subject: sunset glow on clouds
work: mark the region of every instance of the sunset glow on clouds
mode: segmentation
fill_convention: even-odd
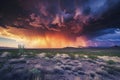
[[[10,27],[6,29],[4,28],[0,28],[0,33],[1,37],[10,39],[14,40],[19,43],[23,43],[26,47],[35,48],[33,47],[40,48],[60,48],[68,46],[77,47],[75,46],[80,46],[84,47],[87,46],[86,42],[84,41],[86,41],[85,37],[77,37],[76,39],[72,40],[68,37],[63,34],[57,33],[54,34],[54,35],[51,33],[40,34],[40,33],[33,30],[19,29],[8,26]]]
[[[5,1],[1,1],[0,4],[0,46],[13,47],[17,47],[18,44],[22,43],[28,48],[53,48],[74,47],[85,47],[93,45],[94,43],[98,46],[100,46],[96,44],[100,44],[106,47],[105,40],[108,41],[109,45],[107,46],[115,45],[120,42],[119,32],[120,26],[120,10],[119,12],[120,4],[119,6],[120,1],[118,0],[95,0],[94,2],[91,0],[86,0],[88,1],[82,0],[50,0],[52,1],[46,0],[30,0],[32,1],[26,0],[15,0],[9,1],[11,0],[7,0]],[[114,35],[113,32],[111,35],[111,31],[112,32],[114,27]],[[111,40],[113,41],[111,43],[110,39]]]

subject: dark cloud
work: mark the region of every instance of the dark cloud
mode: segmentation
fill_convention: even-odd
[[[104,35],[99,36],[95,38],[95,40],[100,41],[120,41],[120,37],[119,39],[120,35],[120,31],[119,28],[110,28],[112,29],[108,29],[100,31],[99,33],[103,33]]]
[[[92,39],[88,42],[90,46],[103,46],[101,47],[106,46],[106,47],[109,46],[113,46],[118,45],[119,47],[120,43],[120,29],[118,28],[109,28],[111,29],[107,29],[99,31],[98,34],[101,33],[103,34]]]
[[[78,0],[1,0],[0,3],[0,26],[5,27],[6,25],[15,27],[20,28],[31,29],[35,29],[39,31],[46,32],[59,32],[64,33],[67,35],[72,35],[76,37],[83,35],[87,36],[89,39],[106,34],[106,32],[100,32],[104,30],[104,29],[115,28],[120,28],[120,4],[120,0]]]

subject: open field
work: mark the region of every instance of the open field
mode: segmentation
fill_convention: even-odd
[[[120,48],[64,48],[62,49],[24,49],[24,54],[30,54],[28,53],[38,54],[43,52],[53,55],[57,53],[73,54],[77,54],[82,55],[80,54],[89,55],[95,55],[99,56],[97,55],[102,56],[116,56],[120,57]],[[0,54],[2,54],[4,52],[9,52],[13,54],[14,56],[14,54],[18,54],[19,53],[19,49],[0,49]]]
[[[0,80],[42,80],[120,80],[120,49],[119,47],[117,48],[72,48],[54,49],[0,49]]]

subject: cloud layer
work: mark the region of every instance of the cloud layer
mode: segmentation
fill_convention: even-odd
[[[56,47],[75,46],[85,46],[90,44],[87,44],[87,41],[92,40],[98,38],[98,37],[106,34],[107,35],[109,34],[109,30],[108,32],[104,32],[104,29],[108,29],[115,28],[115,29],[120,28],[120,4],[119,6],[120,2],[119,0],[94,0],[96,1],[90,0],[29,0],[11,0],[13,1],[7,0],[1,0],[0,5],[0,36],[18,41],[23,41],[27,46],[30,43],[35,45],[31,45],[31,46],[38,47]],[[110,38],[115,41],[116,40],[115,36]],[[56,44],[56,45],[52,43],[56,41]],[[47,41],[46,38],[50,38]],[[108,37],[107,41],[109,38],[109,36],[105,36]],[[38,43],[33,43],[36,41]],[[44,45],[41,44],[44,43]],[[116,35],[118,34],[113,34]]]

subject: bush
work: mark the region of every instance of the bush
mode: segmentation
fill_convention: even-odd
[[[71,59],[75,59],[75,54],[74,53],[70,53],[69,55]]]
[[[2,65],[4,64],[0,63],[0,69],[4,66]]]
[[[99,58],[95,55],[89,55],[88,58],[92,59],[96,59]]]
[[[112,65],[116,63],[112,60],[108,60],[110,61],[107,61],[107,64]]]
[[[53,58],[55,56],[51,53],[46,53],[46,57],[51,58]]]
[[[19,58],[21,56],[17,53],[11,53],[9,57],[10,58]]]
[[[120,73],[120,67],[110,66],[109,66],[104,70],[107,70],[108,73],[114,75],[118,75],[116,74]]]

